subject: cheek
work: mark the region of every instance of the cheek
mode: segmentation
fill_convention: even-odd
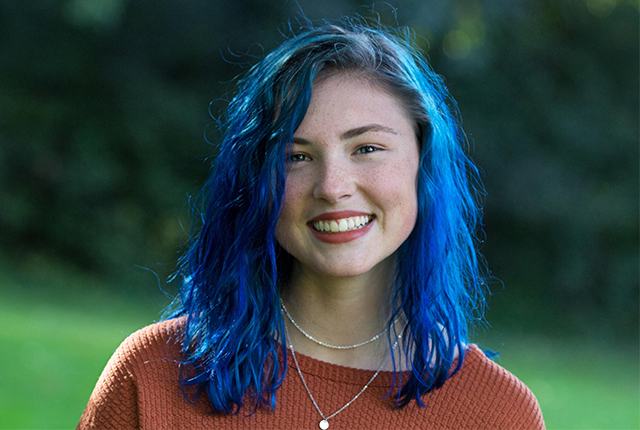
[[[407,169],[407,165],[387,169],[377,175],[376,188],[376,194],[382,199],[381,202],[385,209],[385,221],[392,225],[403,234],[409,235],[416,223],[418,211],[417,184],[417,173],[418,169],[417,165]]]
[[[292,217],[301,210],[301,202],[303,193],[302,190],[302,184],[293,178],[288,178],[285,187],[284,199],[280,217],[280,219],[288,219]]]
[[[418,166],[416,163],[415,170],[413,170],[411,175],[406,178],[407,201],[407,205],[406,212],[408,229],[409,233],[412,231],[416,223],[418,214],[418,195],[417,191],[418,175]]]
[[[409,234],[413,229],[417,220],[418,209],[417,192],[414,181],[410,181],[401,185],[404,185],[403,194],[398,196],[397,206],[402,227],[402,230]]]
[[[276,238],[280,245],[286,248],[287,240],[291,233],[296,220],[302,216],[303,208],[302,197],[303,195],[302,184],[294,179],[288,178],[285,188],[284,200],[276,226]]]

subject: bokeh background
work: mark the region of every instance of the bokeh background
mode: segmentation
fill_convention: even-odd
[[[0,428],[74,428],[101,370],[115,348],[131,332],[158,319],[176,290],[166,281],[187,238],[189,219],[188,199],[205,179],[218,134],[212,123],[233,93],[234,79],[297,28],[301,11],[310,19],[332,19],[354,13],[412,27],[437,72],[443,75],[459,107],[474,159],[482,169],[486,189],[483,251],[494,277],[487,330],[478,330],[477,342],[500,353],[500,362],[527,383],[538,397],[549,429],[640,428],[640,388],[638,354],[639,266],[638,162],[639,100],[638,2],[630,0],[396,0],[390,4],[351,0],[188,0],[57,0],[16,1],[0,0],[0,346]]]

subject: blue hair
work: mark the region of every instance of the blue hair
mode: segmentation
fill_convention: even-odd
[[[402,343],[411,373],[403,387],[398,381],[396,405],[402,407],[414,399],[422,406],[421,395],[439,387],[461,368],[471,323],[482,319],[485,302],[483,266],[476,248],[476,230],[479,226],[481,212],[478,197],[482,190],[475,167],[465,154],[466,139],[456,119],[457,109],[439,76],[435,74],[407,30],[392,31],[357,20],[345,20],[310,28],[286,41],[249,70],[238,83],[238,94],[232,99],[221,122],[223,139],[197,206],[200,227],[193,232],[191,243],[180,261],[177,278],[181,280],[178,308],[170,317],[186,317],[181,382],[185,396],[191,387],[206,391],[214,411],[228,414],[238,412],[249,399],[253,409],[264,406],[275,408],[276,391],[286,376],[287,358],[279,299],[281,288],[287,284],[292,257],[276,243],[275,228],[283,203],[286,177],[285,154],[308,108],[314,80],[336,73],[353,73],[378,85],[400,99],[414,125],[422,149],[418,180],[418,218],[412,233],[398,251],[397,278],[392,289],[395,313],[388,322],[391,329],[393,320],[402,312],[408,321]]]

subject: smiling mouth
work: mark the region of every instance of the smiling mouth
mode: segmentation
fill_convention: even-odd
[[[366,227],[373,219],[373,215],[365,215],[363,216],[358,216],[326,221],[316,221],[312,223],[314,229],[319,232],[324,233],[341,233],[360,229]]]

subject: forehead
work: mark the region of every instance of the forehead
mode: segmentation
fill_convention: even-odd
[[[325,69],[316,77],[313,83],[313,92],[317,93],[321,91],[326,91],[328,87],[338,89],[341,91],[367,91],[371,93],[381,94],[390,99],[396,104],[400,104],[400,97],[398,97],[389,89],[390,85],[382,81],[381,78],[377,77],[370,72],[364,70],[344,71],[327,70]]]
[[[333,74],[323,76],[315,81],[309,106],[302,122],[295,134],[303,133],[309,129],[321,128],[326,131],[337,128],[344,130],[370,124],[379,124],[389,128],[413,131],[413,122],[408,116],[399,99],[373,80],[354,74]]]

